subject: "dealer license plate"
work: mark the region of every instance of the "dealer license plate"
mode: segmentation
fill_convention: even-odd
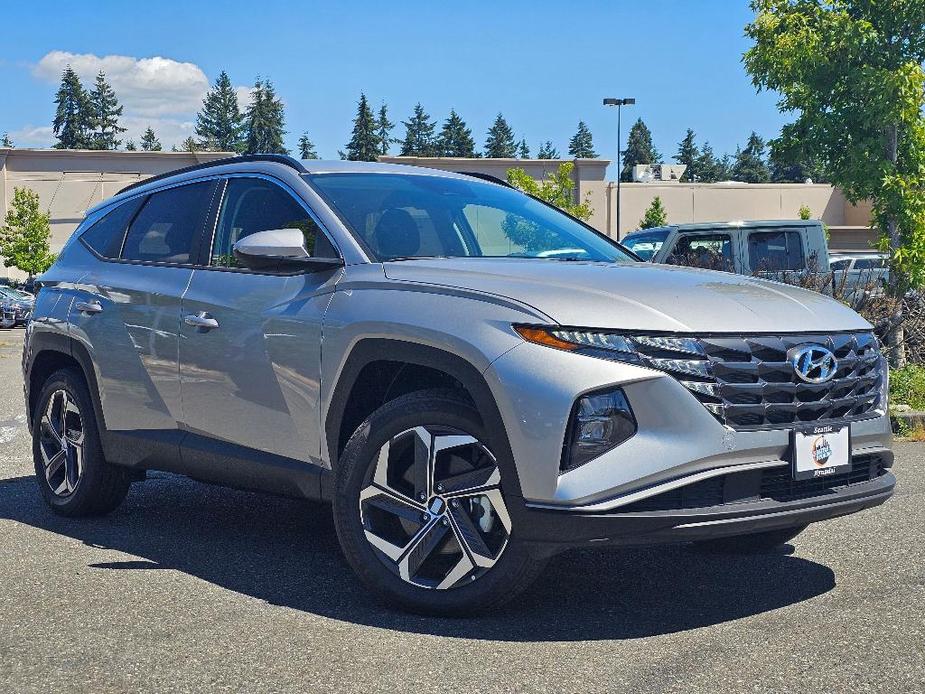
[[[792,464],[793,478],[797,480],[823,477],[849,471],[851,467],[850,452],[850,428],[847,424],[842,426],[824,425],[814,425],[794,430],[792,436],[793,459]]]

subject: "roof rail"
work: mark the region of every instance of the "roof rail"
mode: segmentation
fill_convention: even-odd
[[[478,172],[457,171],[458,174],[472,177],[484,180],[504,186],[509,188],[513,188],[513,186],[505,180],[490,174]]]
[[[249,154],[222,158],[173,170],[135,182],[121,189],[119,193],[125,192],[156,181],[177,175],[223,165],[250,162],[270,162],[282,164],[294,169],[299,173],[308,173],[307,169],[302,165],[300,161],[288,155],[272,154]]]

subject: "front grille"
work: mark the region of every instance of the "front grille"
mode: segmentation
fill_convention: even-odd
[[[798,334],[775,336],[739,336],[729,335],[696,338],[650,337],[633,337],[634,346],[646,365],[668,373],[675,377],[722,423],[738,430],[779,427],[832,420],[852,420],[866,417],[878,410],[885,366],[873,333],[841,333],[836,334]],[[837,368],[832,380],[819,384],[808,383],[799,378],[787,355],[792,348],[807,344],[822,345],[833,352],[837,360]]]
[[[647,512],[704,508],[726,504],[765,500],[788,502],[830,494],[843,487],[870,481],[884,474],[885,470],[882,459],[877,454],[853,457],[851,470],[841,474],[803,480],[793,480],[790,466],[783,466],[749,471],[728,473],[674,489],[619,507],[618,512]]]

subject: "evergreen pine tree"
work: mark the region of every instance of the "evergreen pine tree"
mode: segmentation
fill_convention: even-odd
[[[517,155],[519,159],[530,159],[530,152],[529,147],[525,138],[522,138],[517,147]]]
[[[420,103],[417,103],[409,120],[402,122],[406,129],[406,135],[401,145],[400,156],[407,156],[430,157],[436,155],[436,144],[434,134],[436,123],[430,120],[430,116],[424,111]]]
[[[10,138],[7,132],[4,132],[1,140],[0,141],[0,147],[7,148],[13,148],[14,144]]]
[[[705,142],[697,158],[695,167],[699,182],[708,183],[724,180],[723,175],[723,166],[720,160],[717,159],[709,142]]]
[[[351,140],[346,144],[346,152],[340,152],[342,159],[357,161],[376,161],[382,146],[377,130],[379,124],[370,108],[364,93],[361,93],[357,108],[357,115],[355,116]]]
[[[387,106],[384,102],[380,107],[377,124],[377,133],[380,145],[379,149],[379,153],[383,155],[388,155],[391,145],[394,140],[391,136],[391,132],[395,124],[389,120]]]
[[[559,159],[560,155],[558,151],[549,140],[541,144],[537,156],[538,159]]]
[[[569,155],[575,158],[595,158],[598,156],[593,147],[593,143],[591,131],[583,121],[579,121],[577,132],[569,141]]]
[[[179,147],[175,147],[175,151],[188,152],[195,152],[200,150],[200,146],[196,139],[189,135],[184,141],[180,143]]]
[[[656,164],[661,163],[661,156],[653,145],[651,132],[640,117],[630,129],[626,147],[623,153],[621,176],[621,181],[631,181],[633,167],[638,164]]]
[[[162,146],[155,133],[151,127],[148,127],[143,134],[140,140],[141,144],[141,149],[144,151],[162,151]]]
[[[122,142],[116,138],[120,133],[125,132],[126,128],[119,126],[118,120],[123,111],[123,107],[119,104],[114,91],[106,79],[102,69],[97,75],[93,89],[89,94],[89,102],[92,115],[92,129],[91,148],[101,150],[116,150]]]
[[[213,86],[204,98],[202,108],[197,114],[195,130],[201,149],[217,151],[242,152],[245,147],[244,132],[245,134],[244,115],[240,110],[236,93],[229,77],[225,71],[221,71]]]
[[[246,154],[265,153],[288,154],[289,150],[284,146],[283,137],[286,132],[284,128],[284,108],[282,102],[277,97],[271,81],[257,79],[252,94],[252,100],[246,114]]]
[[[476,158],[475,145],[471,130],[452,108],[449,116],[444,123],[441,131],[437,139],[439,156],[452,157]]]
[[[770,174],[765,157],[765,142],[758,134],[753,131],[750,136],[744,149],[737,149],[732,170],[733,180],[751,183],[758,183],[770,181]]]
[[[132,141],[131,139],[127,141],[125,148],[126,151],[137,151],[137,146],[133,139]]]
[[[667,213],[659,196],[656,196],[645,212],[643,217],[639,223],[639,228],[644,229],[665,226],[667,223]]]
[[[319,158],[314,145],[310,140],[306,131],[299,139],[298,143],[300,158],[304,160],[313,160]]]
[[[688,128],[685,136],[679,144],[677,154],[673,157],[677,163],[686,165],[687,167],[681,180],[688,181],[700,181],[702,177],[698,169],[700,157],[700,152],[695,143],[695,134],[693,130]]]
[[[56,108],[56,114],[53,123],[53,131],[58,140],[54,147],[60,149],[83,149],[91,147],[91,138],[93,119],[89,96],[85,90],[76,72],[68,65],[63,72],[61,84],[55,98]]]
[[[491,158],[515,158],[517,149],[514,137],[513,131],[500,112],[496,118],[492,126],[488,131],[488,135],[485,145],[485,156]]]

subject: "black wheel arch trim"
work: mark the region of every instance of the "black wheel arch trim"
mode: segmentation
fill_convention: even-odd
[[[427,345],[389,338],[364,338],[355,344],[339,373],[325,418],[324,431],[330,465],[334,468],[337,463],[340,431],[350,394],[363,368],[376,361],[389,361],[431,368],[446,373],[461,383],[471,397],[491,440],[492,446],[502,468],[502,478],[506,493],[521,496],[520,483],[508,437],[494,396],[481,372],[471,363],[459,355]]]

